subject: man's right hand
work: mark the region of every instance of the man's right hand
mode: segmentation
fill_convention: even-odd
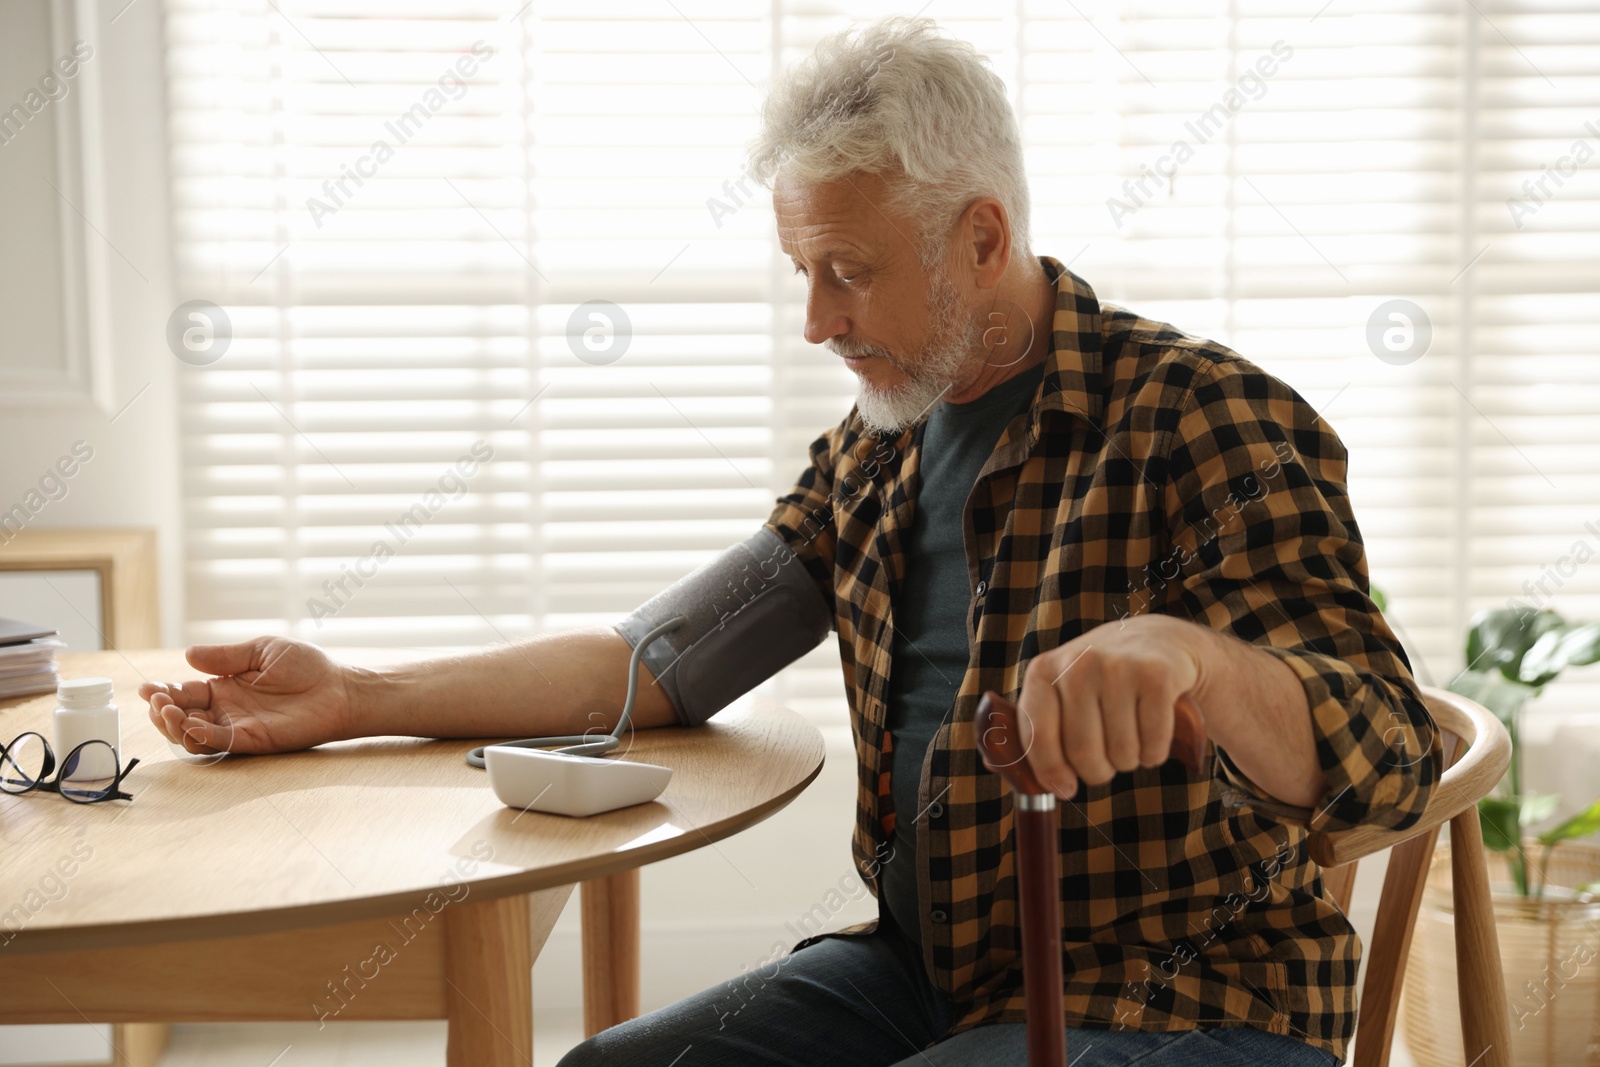
[[[149,704],[151,720],[168,739],[195,754],[233,753],[256,754],[301,750],[328,741],[351,736],[351,671],[316,646],[288,638],[264,636],[239,644],[190,646],[185,655],[191,667],[216,677],[179,683],[143,683],[137,691]]]

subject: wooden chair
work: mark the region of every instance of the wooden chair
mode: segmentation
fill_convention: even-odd
[[[1314,833],[1307,840],[1307,852],[1324,870],[1324,882],[1342,909],[1348,912],[1358,860],[1385,849],[1392,849],[1367,957],[1352,1063],[1356,1067],[1388,1067],[1403,977],[1429,864],[1442,825],[1449,820],[1458,983],[1466,1062],[1474,1067],[1510,1067],[1509,1014],[1476,803],[1498,783],[1510,760],[1511,742],[1503,725],[1481,705],[1448,691],[1424,686],[1424,700],[1435,721],[1447,768],[1421,819],[1403,833],[1365,826],[1334,833]]]

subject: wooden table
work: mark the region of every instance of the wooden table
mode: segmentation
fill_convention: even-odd
[[[140,681],[194,678],[178,651],[63,655],[62,677],[107,676],[116,682],[124,756],[142,760],[123,786],[136,800],[81,806],[51,795],[0,796],[0,1023],[448,1019],[448,1064],[493,1067],[532,1062],[531,965],[576,883],[621,874],[733,835],[782,808],[820,773],[824,747],[816,727],[770,700],[747,696],[702,728],[639,731],[624,758],[669,765],[674,777],[659,800],[584,820],[509,810],[492,795],[485,773],[464,764],[468,742],[370,737],[286,755],[205,759],[178,753],[150,723],[135,688]],[[0,702],[0,741],[35,729],[47,737],[54,696]],[[600,897],[586,927],[628,902]],[[404,653],[335,654],[365,663],[406,658]]]

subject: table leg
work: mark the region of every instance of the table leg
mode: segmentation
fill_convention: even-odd
[[[113,1046],[116,1058],[114,1067],[155,1067],[168,1043],[170,1027],[165,1023],[147,1023],[118,1023],[113,1028]]]
[[[580,891],[582,927],[583,984],[585,1033],[590,1036],[639,1015],[640,957],[640,877],[638,867],[582,883]]]
[[[570,894],[570,886],[536,893],[458,905],[445,911],[444,989],[448,1023],[447,1060],[448,1067],[526,1067],[532,1063],[532,964]]]

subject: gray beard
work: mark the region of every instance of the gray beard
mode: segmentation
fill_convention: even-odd
[[[907,380],[892,388],[878,388],[861,378],[856,407],[867,430],[877,433],[897,435],[919,423],[937,403],[959,383],[983,338],[977,320],[966,314],[959,293],[948,276],[941,269],[933,275],[927,305],[930,317],[930,339],[913,366],[878,347],[829,340],[828,347],[838,355],[878,355],[900,370]]]

